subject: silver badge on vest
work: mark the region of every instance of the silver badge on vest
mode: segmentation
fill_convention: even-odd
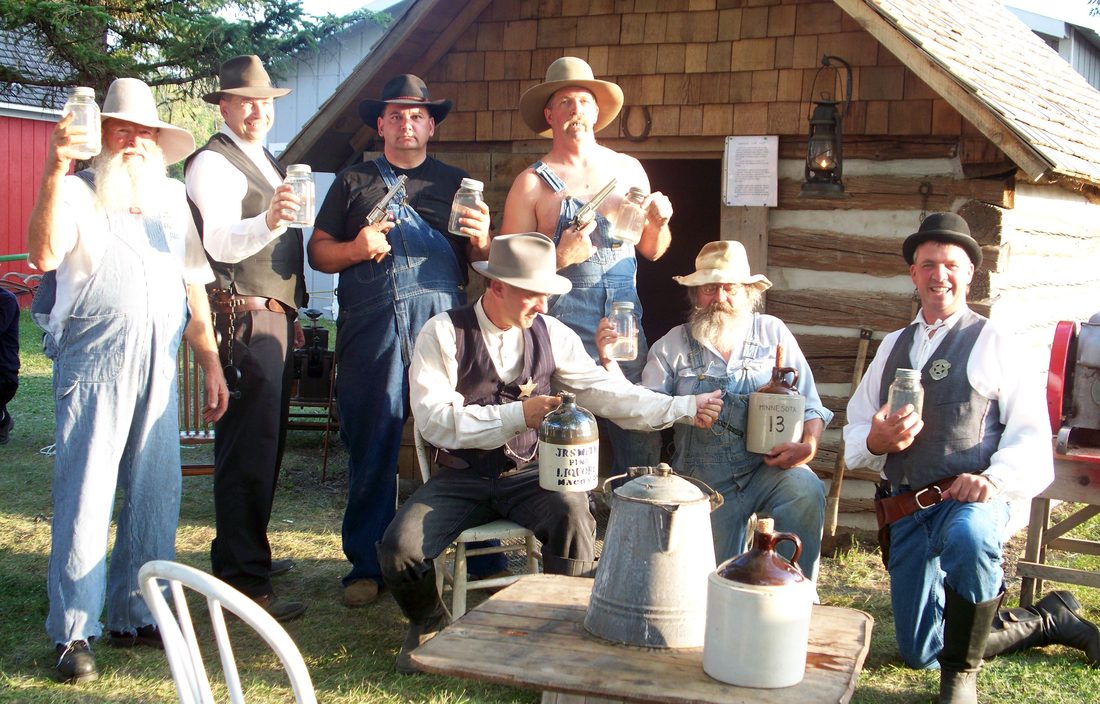
[[[929,375],[932,380],[938,381],[947,377],[952,364],[944,359],[933,360],[929,368]]]

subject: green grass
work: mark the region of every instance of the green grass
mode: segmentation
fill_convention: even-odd
[[[275,583],[282,594],[307,600],[311,606],[305,617],[286,626],[306,659],[320,702],[353,703],[433,702],[443,704],[538,701],[537,692],[427,675],[404,677],[392,672],[392,661],[407,625],[390,597],[383,597],[377,605],[351,611],[340,604],[340,578],[345,571],[339,533],[345,493],[343,452],[337,448],[331,455],[327,482],[320,482],[320,437],[316,433],[292,432],[270,529],[275,554],[296,559],[299,568]],[[175,702],[175,691],[162,653],[147,649],[119,650],[100,644],[95,651],[102,677],[84,686],[64,686],[52,681],[53,650],[43,631],[46,608],[45,576],[49,547],[52,460],[37,452],[54,441],[49,362],[41,356],[37,328],[23,317],[21,389],[11,407],[17,423],[10,444],[0,447],[0,611],[4,616],[0,637],[0,702]],[[868,611],[875,619],[871,649],[853,701],[866,704],[896,704],[934,700],[939,674],[905,669],[895,653],[887,580],[877,552],[857,546],[823,562],[819,591],[824,602]],[[990,661],[979,678],[982,702],[1100,702],[1100,671],[1088,669],[1077,651],[1054,647]],[[178,560],[208,571],[213,519],[210,477],[185,477],[178,543]],[[242,672],[250,702],[283,702],[293,700],[271,654],[235,627]],[[1100,619],[1100,591],[1071,586],[1089,618]],[[1098,558],[1054,555],[1050,562],[1100,570]],[[1100,522],[1095,519],[1073,533],[1078,537],[1100,539]],[[1019,579],[1009,578],[1009,603],[1018,601]],[[1018,538],[1008,552],[1012,562],[1022,546]]]

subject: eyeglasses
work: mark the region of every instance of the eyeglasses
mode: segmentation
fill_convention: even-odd
[[[735,294],[744,287],[742,284],[728,283],[723,283],[721,284],[708,284],[700,286],[699,289],[702,294],[709,296],[716,295],[721,290],[731,295]]]

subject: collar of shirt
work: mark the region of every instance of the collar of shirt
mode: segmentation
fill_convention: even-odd
[[[943,340],[948,332],[957,324],[962,314],[968,308],[964,306],[945,319],[938,319],[930,324],[925,321],[922,309],[918,312],[914,321],[918,326],[912,342],[910,353],[910,359],[914,369],[921,370]]]
[[[514,381],[522,370],[524,340],[522,329],[516,325],[506,330],[501,329],[491,322],[484,310],[482,299],[479,299],[473,308],[485,343],[492,361],[501,379],[507,382]]]
[[[270,162],[265,153],[263,145],[244,141],[224,123],[219,132],[228,136],[257,167],[273,187],[280,185],[283,180]]]

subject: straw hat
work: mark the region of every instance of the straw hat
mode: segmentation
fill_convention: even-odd
[[[491,242],[489,260],[474,262],[470,265],[478,272],[487,277],[526,290],[549,295],[560,295],[568,292],[572,286],[570,281],[556,273],[557,268],[555,248],[551,239],[539,233],[523,233],[496,237]]]
[[[591,67],[583,59],[567,56],[555,60],[547,69],[544,82],[533,87],[524,92],[520,99],[519,108],[521,116],[526,125],[539,135],[549,137],[552,133],[543,112],[550,97],[558,90],[568,87],[580,87],[588,90],[594,95],[599,111],[599,117],[594,128],[597,132],[610,124],[620,112],[624,102],[622,90],[616,83],[594,79]]]
[[[971,235],[967,222],[958,214],[947,212],[929,214],[922,222],[917,232],[908,236],[903,244],[903,256],[908,264],[913,264],[916,250],[919,245],[930,240],[956,245],[964,249],[976,269],[981,265],[982,259],[981,247]]]
[[[756,287],[760,292],[770,288],[773,284],[762,274],[751,275],[745,248],[739,241],[716,241],[705,244],[695,259],[696,271],[686,276],[673,276],[674,281],[684,286],[694,287],[710,284],[730,283]]]
[[[120,78],[112,82],[105,97],[101,113],[101,121],[112,118],[158,129],[157,143],[164,155],[165,162],[169,165],[182,160],[194,151],[196,147],[195,140],[189,131],[172,125],[159,119],[152,91],[146,83],[134,78]]]
[[[443,121],[453,106],[451,100],[431,100],[427,86],[421,78],[411,74],[401,74],[390,79],[384,86],[379,100],[369,99],[361,101],[358,108],[360,116],[367,126],[374,128],[388,104],[408,106],[425,106],[437,124]]]
[[[291,92],[290,88],[275,88],[259,57],[255,55],[244,55],[232,58],[222,64],[219,73],[219,89],[202,97],[207,103],[218,104],[219,100],[226,95],[236,95],[249,98],[276,98],[284,96]]]

